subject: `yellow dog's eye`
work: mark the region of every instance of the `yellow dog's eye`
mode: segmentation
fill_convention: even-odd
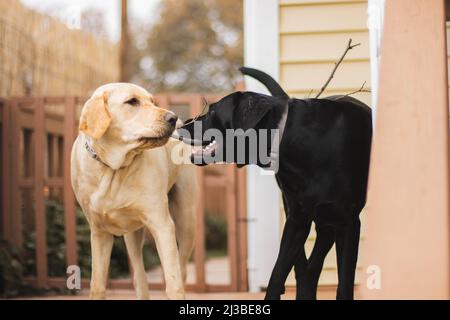
[[[134,106],[138,106],[140,103],[140,102],[137,98],[132,98],[130,99],[124,103],[127,104]]]

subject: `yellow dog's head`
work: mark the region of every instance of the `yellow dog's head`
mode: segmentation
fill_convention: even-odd
[[[92,139],[97,140],[106,140],[108,145],[115,144],[127,145],[131,149],[143,149],[159,147],[165,144],[174,130],[177,122],[177,117],[174,113],[156,106],[152,95],[143,88],[129,83],[115,83],[105,85],[97,89],[92,96],[85,104],[82,110],[79,127],[80,131],[87,135]]]

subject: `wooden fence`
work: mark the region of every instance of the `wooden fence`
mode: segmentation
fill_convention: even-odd
[[[35,274],[26,278],[29,282],[41,287],[65,287],[66,279],[49,277],[48,258],[47,227],[45,201],[51,193],[56,193],[62,200],[64,207],[64,222],[67,265],[77,265],[76,202],[70,183],[70,156],[72,144],[77,134],[77,120],[85,97],[18,97],[0,101],[1,155],[1,170],[2,174],[1,193],[1,212],[0,219],[2,236],[18,247],[23,245],[24,226],[28,223],[35,227],[35,255],[36,267]],[[200,190],[197,215],[198,219],[196,245],[194,256],[196,278],[194,283],[188,284],[187,289],[201,292],[210,291],[247,291],[246,248],[246,217],[245,174],[243,170],[238,171],[234,165],[228,165],[222,174],[214,175],[205,174],[205,169],[197,168]],[[228,253],[230,264],[230,283],[225,285],[208,284],[205,279],[205,239],[204,210],[205,196],[212,187],[223,188],[226,206]],[[155,97],[159,105],[186,116],[199,114],[203,106],[202,96],[194,94],[160,95]],[[109,287],[114,288],[132,288],[132,282],[128,279],[122,280],[110,280]],[[163,287],[162,279],[160,283],[150,283],[150,288],[159,289]],[[210,95],[205,98],[211,102],[220,97]],[[89,279],[83,279],[83,289],[89,286]],[[31,216],[23,216],[24,211],[33,212]]]

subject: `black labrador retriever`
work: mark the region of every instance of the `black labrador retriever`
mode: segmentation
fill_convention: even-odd
[[[259,70],[241,67],[242,73],[256,78],[268,88],[272,96],[250,92],[235,92],[212,104],[206,114],[188,121],[179,132],[179,138],[190,144],[200,143],[203,147],[192,154],[191,161],[199,165],[209,164],[205,159],[218,153],[227,154],[225,162],[241,165],[254,164],[267,168],[273,165],[273,161],[278,161],[276,180],[281,190],[287,218],[284,228],[278,257],[267,288],[266,299],[280,299],[289,272],[294,266],[297,285],[296,299],[316,299],[317,285],[325,258],[334,243],[336,244],[339,283],[337,291],[337,299],[352,299],[360,233],[359,215],[365,204],[372,133],[371,109],[360,101],[348,96],[334,96],[321,99],[291,99],[273,78]],[[237,140],[251,128],[264,133],[257,135],[256,148],[251,149],[250,139],[246,139],[243,152],[237,149],[227,153],[227,149],[237,145]],[[317,236],[311,256],[306,258],[304,246],[314,220]],[[215,129],[223,136],[219,140],[206,132],[210,129]],[[260,156],[265,153],[277,156],[275,160],[269,157],[270,162]],[[268,132],[272,129],[278,129],[278,141]],[[261,140],[269,142],[261,144]]]

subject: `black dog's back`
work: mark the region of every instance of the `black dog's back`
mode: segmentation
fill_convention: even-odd
[[[366,111],[371,117],[371,108],[361,101],[353,97],[346,95],[335,95],[333,96],[329,96],[323,99],[325,99],[335,101],[341,101],[351,103],[356,105],[360,107]]]

